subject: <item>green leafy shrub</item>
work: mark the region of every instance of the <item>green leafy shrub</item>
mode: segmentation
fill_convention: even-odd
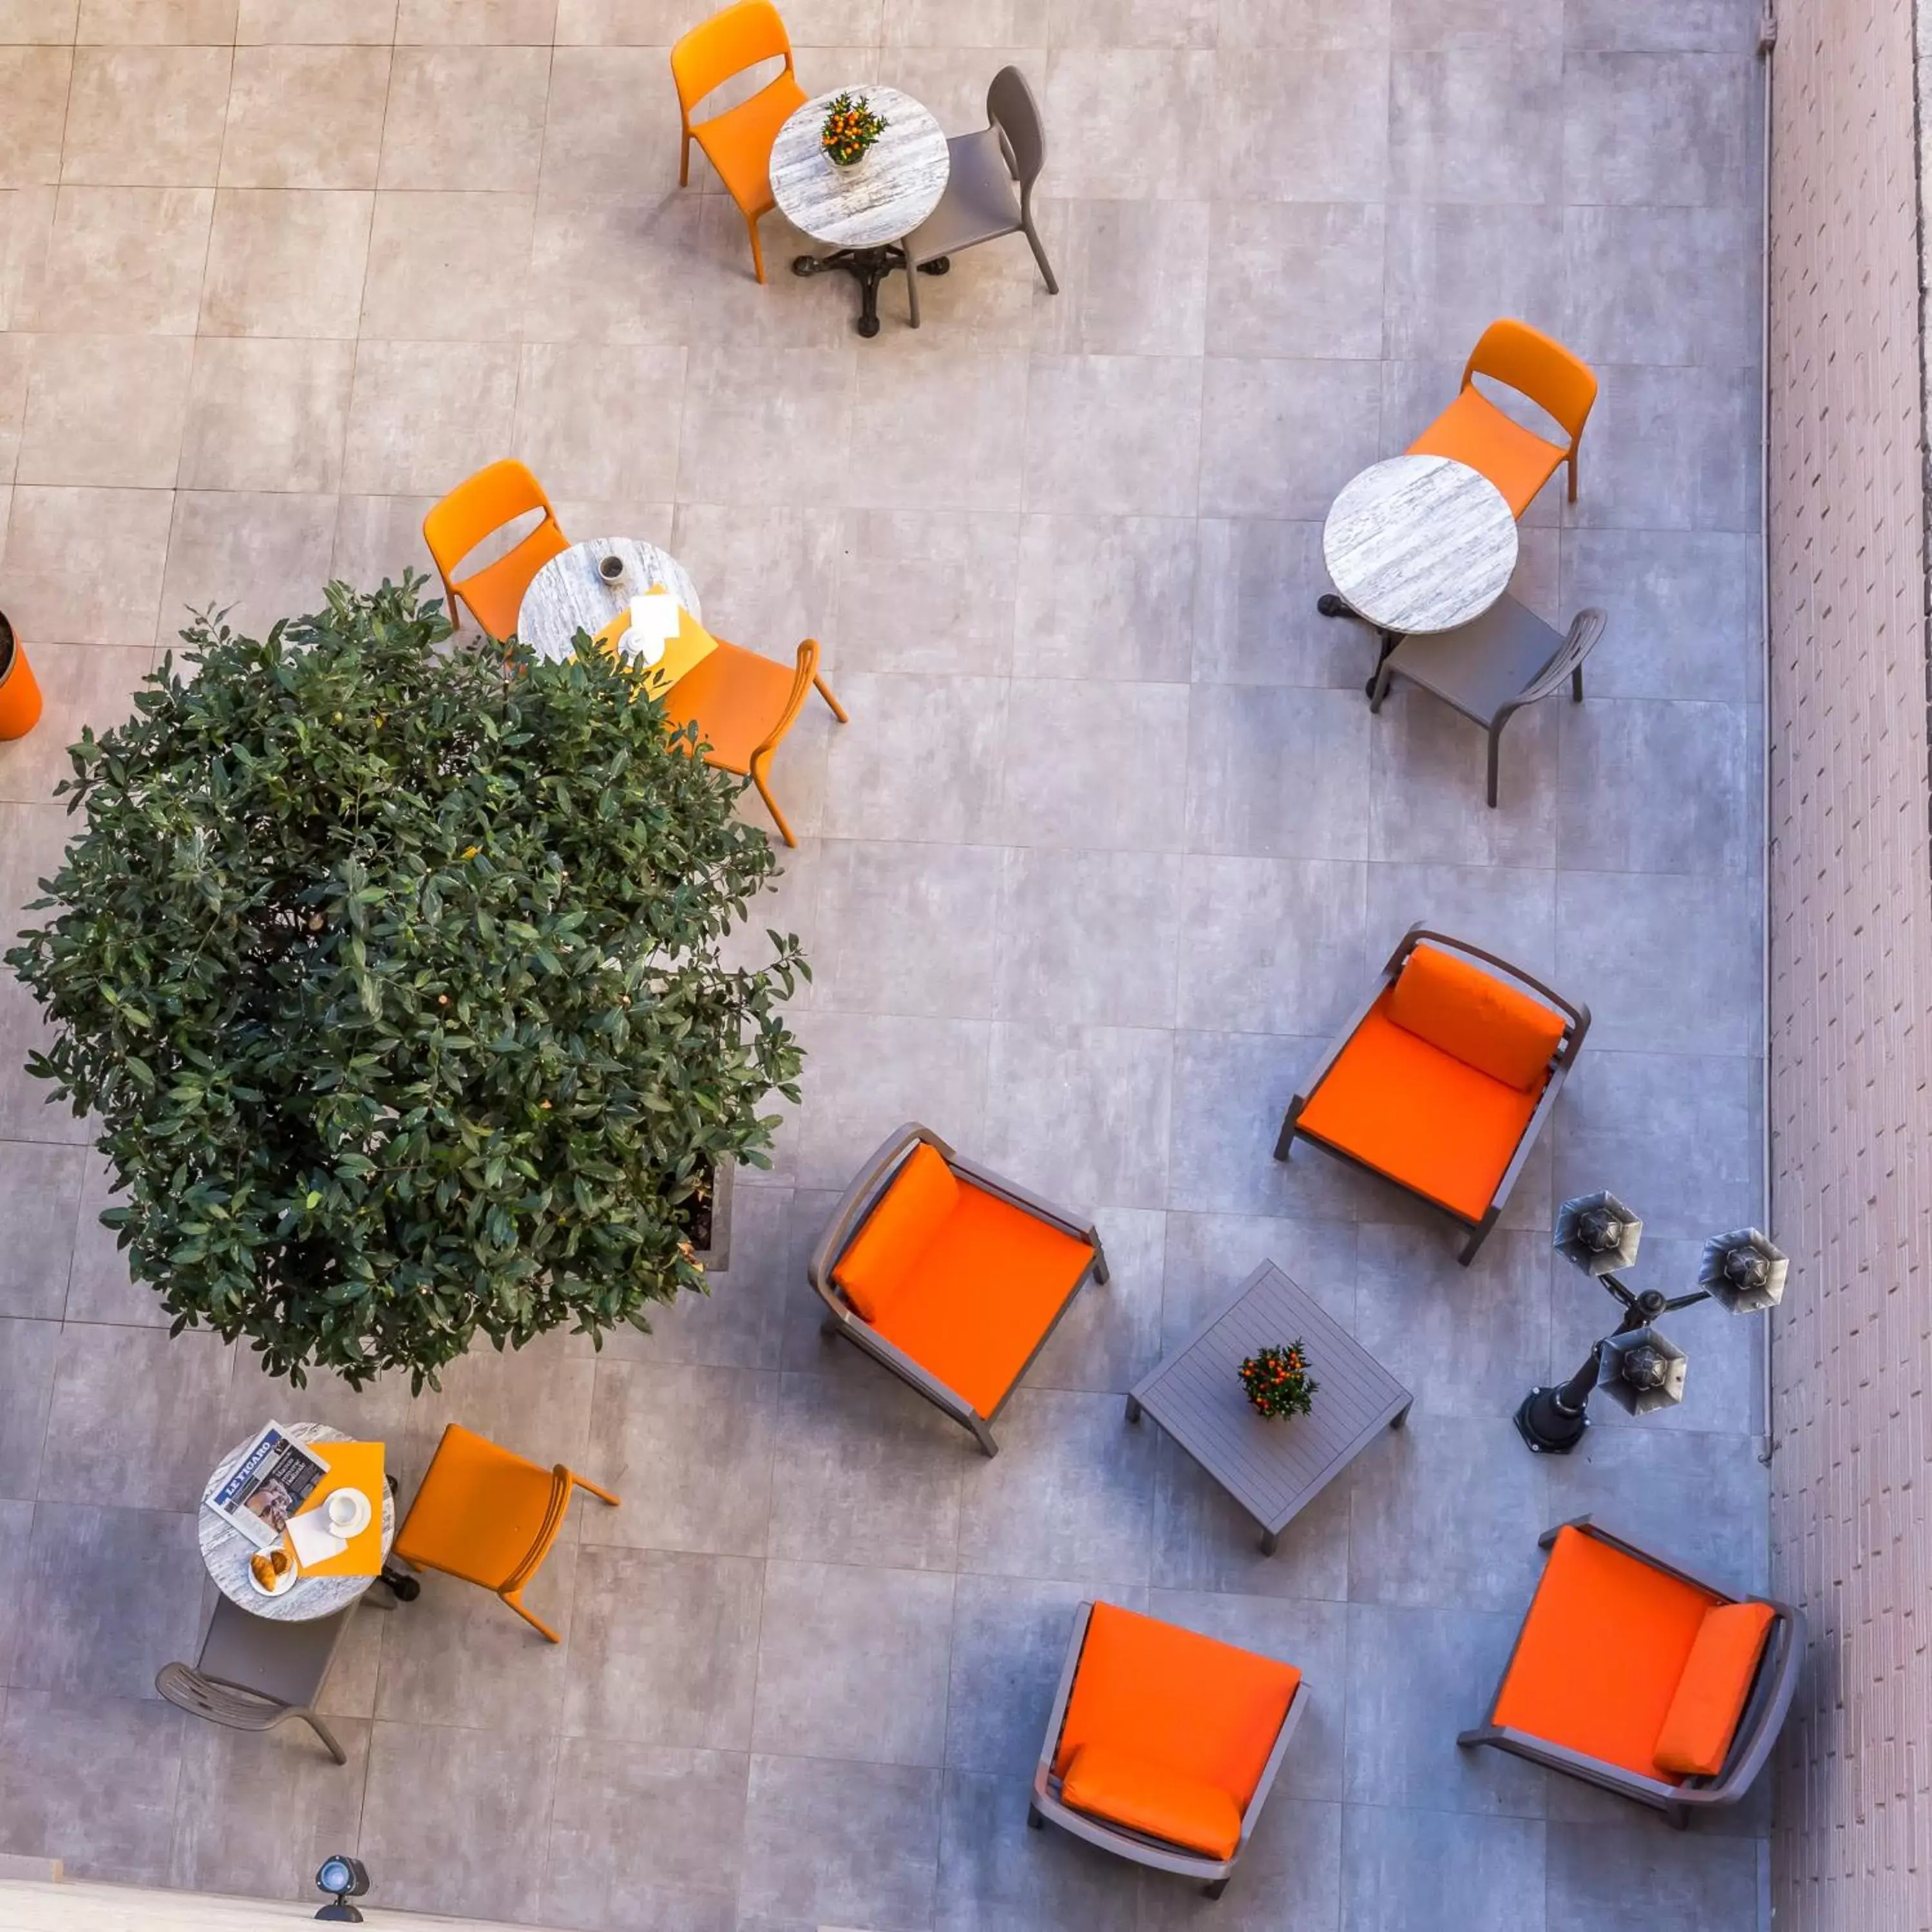
[[[96,1124],[126,1204],[104,1215],[175,1320],[250,1341],[278,1376],[326,1366],[358,1385],[379,1371],[409,1369],[418,1389],[482,1334],[500,1348],[568,1322],[595,1336],[706,1284],[688,1244],[713,1173],[764,1156],[776,1119],[758,1112],[773,1088],[794,1100],[801,1054],[778,1010],[807,970],[794,938],[772,932],[764,964],[734,966],[726,941],[776,866],[767,840],[733,815],[741,782],[693,758],[622,670],[592,650],[562,667],[447,648],[448,625],[414,576],[367,595],[331,585],[326,610],[250,640],[208,617],[184,632],[191,676],[168,661],[147,680],[128,724],[74,746],[70,808],[86,819],[36,909],[52,915],[6,956],[56,1029],[28,1067]]]

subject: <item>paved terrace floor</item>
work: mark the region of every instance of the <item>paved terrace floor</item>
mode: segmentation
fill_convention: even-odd
[[[64,836],[46,796],[82,720],[112,719],[185,605],[231,599],[250,623],[310,607],[330,573],[363,582],[425,562],[416,532],[433,496],[489,458],[527,459],[558,499],[566,529],[666,543],[724,634],[776,652],[824,640],[851,716],[816,708],[784,747],[780,794],[806,833],[773,914],[805,936],[818,974],[796,1023],[809,1051],[774,1171],[740,1195],[735,1267],[696,1305],[601,1356],[559,1337],[413,1402],[277,1388],[204,1334],[171,1341],[95,1221],[100,1168],[17,1069],[34,1028],[17,988],[0,993],[0,1850],[64,1856],[77,1872],[296,1898],[322,1852],[354,1850],[385,1902],[566,1926],[794,1930],[1622,1927],[1758,1923],[1764,1810],[1689,1834],[1494,1754],[1459,1757],[1537,1574],[1546,1525],[1596,1510],[1748,1583],[1766,1562],[1753,1328],[1706,1309],[1677,1318],[1694,1360],[1681,1410],[1639,1426],[1606,1417],[1568,1461],[1532,1460],[1507,1419],[1525,1384],[1568,1369],[1606,1321],[1608,1300],[1552,1265],[1552,1204],[1606,1184],[1644,1215],[1646,1269],[1673,1288],[1702,1235],[1756,1213],[1761,1053],[1756,704],[1756,78],[1750,0],[790,0],[807,88],[876,79],[928,103],[951,128],[1016,60],[1033,76],[1049,130],[1043,228],[1063,292],[1037,286],[1024,242],[964,256],[904,326],[851,333],[851,287],[782,266],[800,244],[775,216],[761,290],[715,184],[677,190],[667,44],[698,10],[679,0],[0,0],[0,596],[50,694],[30,740],[0,751],[0,908],[23,904]],[[193,1654],[209,1604],[192,1511],[225,1444],[274,1413],[386,1436],[412,1484],[446,1419],[563,1460],[624,1496],[580,1505],[533,1594],[556,1649],[482,1593],[438,1580],[392,1616],[370,1611],[326,1702],[352,1756],[232,1736],[154,1696],[157,1666]],[[1598,603],[1612,614],[1580,710],[1552,703],[1508,733],[1501,809],[1486,810],[1479,735],[1432,703],[1399,694],[1372,720],[1362,632],[1316,616],[1320,518],[1336,488],[1426,422],[1488,320],[1524,316],[1598,364],[1602,393],[1572,510],[1546,495],[1526,519],[1519,589],[1552,618]],[[1278,1166],[1270,1147],[1297,1078],[1395,938],[1422,916],[1492,945],[1594,1008],[1596,1029],[1504,1225],[1466,1273],[1449,1228],[1307,1152]],[[983,1461],[966,1436],[816,1330],[802,1252],[855,1162],[907,1116],[1098,1219],[1113,1260],[1018,1394]],[[1294,1660],[1312,1702],[1256,1844],[1218,1906],[1024,1822],[1030,1770],[1073,1606],[1084,1595],[1143,1606]],[[1322,1298],[1418,1395],[1407,1432],[1376,1445],[1272,1559],[1153,1430],[1124,1426],[1120,1393],[1200,1310],[1270,1256]]]

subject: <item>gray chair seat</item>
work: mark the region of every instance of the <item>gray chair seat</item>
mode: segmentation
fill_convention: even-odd
[[[1058,286],[1034,220],[1031,194],[1045,162],[1045,138],[1036,100],[1019,69],[1010,66],[995,74],[987,96],[988,125],[980,131],[949,139],[950,172],[947,184],[933,213],[902,243],[908,284],[909,319],[914,328],[920,326],[918,277],[920,267],[983,242],[1016,233],[1024,234],[1049,293],[1058,293]]]
[[[284,1622],[253,1616],[224,1597],[218,1599],[196,1665],[164,1664],[154,1681],[160,1696],[182,1709],[231,1729],[263,1732],[292,1718],[307,1723],[338,1765],[347,1762],[343,1748],[315,1708],[328,1671],[358,1606],[353,1603],[324,1618]]]
[[[1567,634],[1558,632],[1505,592],[1490,609],[1472,622],[1449,631],[1402,638],[1382,661],[1372,688],[1371,710],[1378,712],[1393,677],[1400,676],[1429,691],[1488,732],[1487,802],[1493,808],[1498,802],[1499,741],[1503,727],[1516,710],[1552,694],[1568,680],[1575,702],[1583,698],[1582,662],[1601,635],[1606,620],[1601,610],[1585,610],[1576,616]]]
[[[943,196],[933,213],[908,240],[905,245],[914,263],[933,261],[975,244],[1022,231],[1022,210],[996,128],[988,128],[948,140],[950,170]]]

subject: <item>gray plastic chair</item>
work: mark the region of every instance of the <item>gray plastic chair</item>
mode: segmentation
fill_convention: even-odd
[[[329,1616],[284,1622],[252,1615],[224,1597],[218,1600],[195,1666],[170,1662],[156,1676],[156,1689],[163,1698],[188,1712],[235,1730],[264,1732],[292,1718],[308,1724],[338,1765],[346,1762],[346,1754],[314,1706],[358,1604],[352,1604]]]
[[[1049,293],[1058,294],[1058,284],[1034,221],[1031,194],[1045,161],[1045,135],[1039,106],[1026,77],[1018,68],[1008,65],[995,75],[987,92],[988,128],[948,140],[950,175],[934,212],[903,242],[911,326],[920,326],[917,273],[944,274],[952,254],[1016,232],[1025,234]]]
[[[1554,694],[1568,679],[1574,702],[1583,698],[1582,664],[1602,634],[1607,619],[1600,609],[1580,611],[1566,634],[1558,632],[1506,593],[1482,616],[1450,631],[1405,638],[1383,658],[1371,691],[1371,710],[1378,712],[1393,676],[1399,675],[1430,692],[1488,733],[1487,802],[1493,808],[1498,803],[1498,751],[1502,729],[1516,710]]]

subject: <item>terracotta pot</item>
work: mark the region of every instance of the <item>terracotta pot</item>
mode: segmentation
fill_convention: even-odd
[[[39,720],[42,710],[42,695],[26,657],[4,614],[0,614],[0,741],[22,738]]]

